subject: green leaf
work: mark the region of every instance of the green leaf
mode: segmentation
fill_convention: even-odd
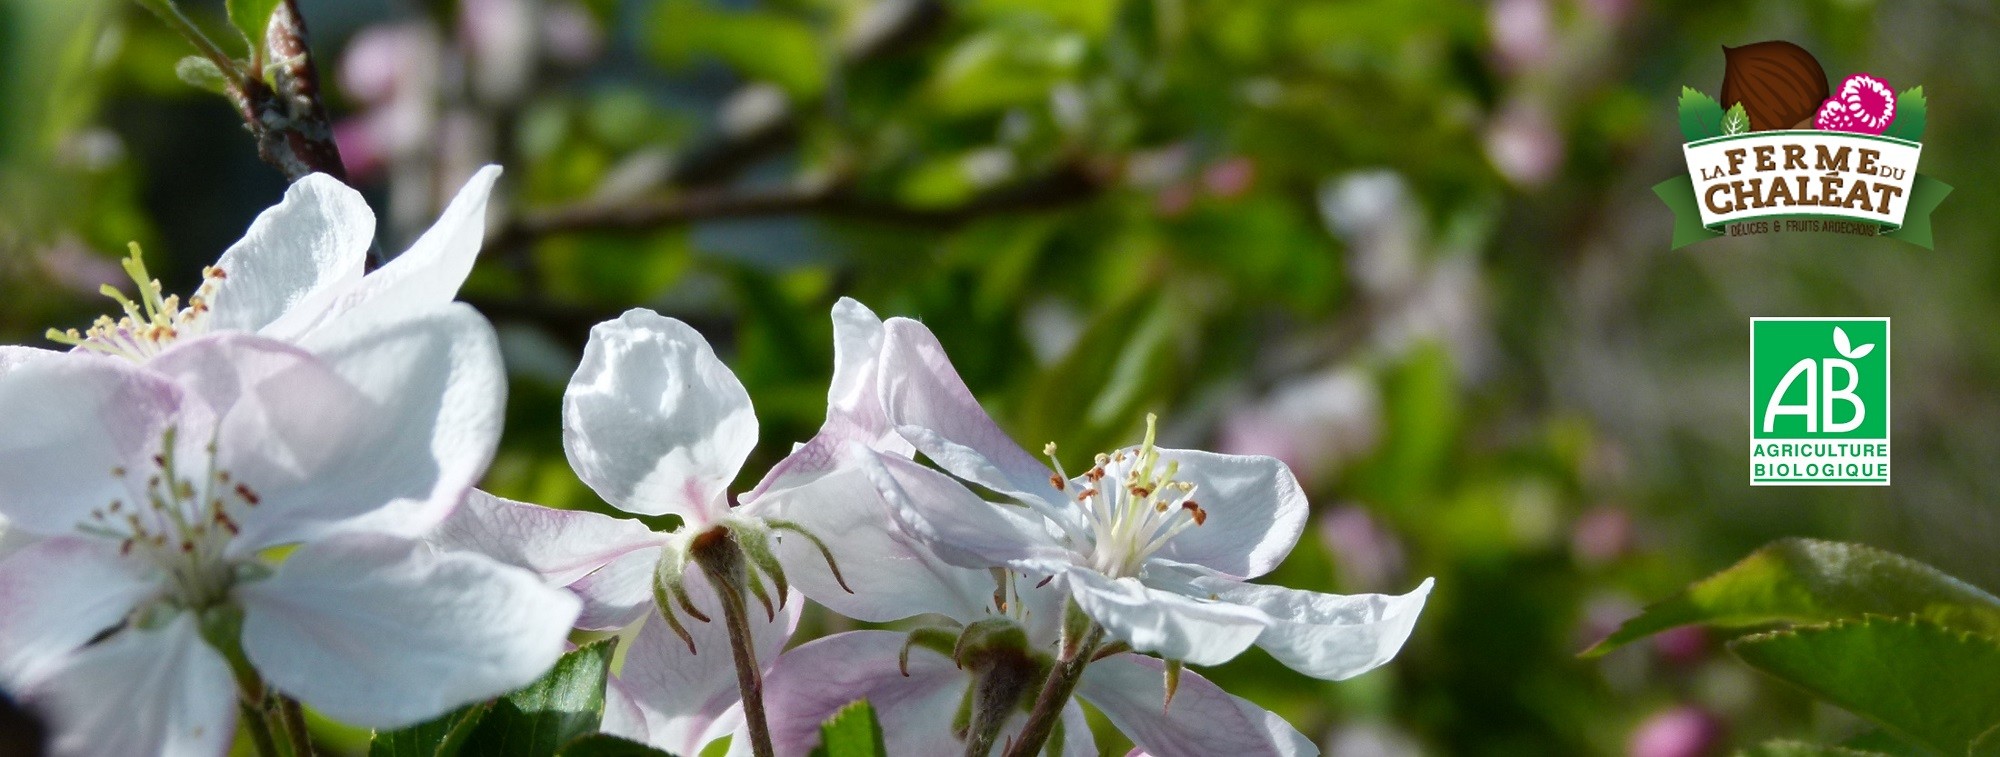
[[[615,639],[604,639],[566,653],[541,679],[498,700],[472,733],[466,748],[466,754],[533,757],[552,754],[568,743],[598,730],[603,716],[606,686]]]
[[[2000,640],[1923,620],[1870,617],[1857,621],[1845,621],[1749,636],[1732,642],[1729,649],[1751,666],[1870,720],[1917,743],[1950,754],[1965,754],[1971,745],[2000,720],[2000,692],[1992,685],[2000,679]]]
[[[1746,133],[1750,131],[1750,121],[1742,103],[1738,102],[1730,106],[1721,119],[1721,130],[1724,135],[1733,135]]]
[[[271,16],[281,0],[227,0],[226,5],[228,17],[232,25],[241,33],[253,52],[261,48]]]
[[[555,757],[673,757],[671,754],[640,743],[607,734],[598,733],[583,736],[571,741],[563,746],[555,753]]]
[[[1890,757],[1884,753],[1839,746],[1824,745],[1791,740],[1772,740],[1738,752],[1739,757]]]
[[[1679,125],[1685,141],[1690,142],[1722,135],[1721,121],[1723,114],[1721,107],[1713,98],[1690,87],[1684,87],[1679,102]]]
[[[1913,141],[1920,141],[1926,126],[1927,116],[1927,101],[1921,85],[1899,93],[1895,106],[1895,117],[1885,132],[1884,136]]]
[[[698,0],[667,0],[658,5],[648,35],[648,50],[664,65],[677,68],[686,66],[699,56],[712,56],[739,70],[745,77],[768,81],[798,99],[813,99],[826,89],[831,54],[816,28],[793,16],[765,10],[727,11],[714,8]]]
[[[491,708],[492,702],[481,702],[454,711],[427,722],[392,731],[375,733],[369,744],[369,757],[456,757],[461,751],[468,737]]]
[[[197,88],[217,94],[224,94],[228,86],[227,76],[210,60],[200,56],[186,56],[177,62],[175,68],[176,75],[181,81]]]
[[[1631,641],[1677,626],[1700,623],[1726,628],[1742,628],[1789,623],[1815,623],[1858,618],[1864,614],[1920,617],[1948,627],[2000,636],[2000,598],[1915,560],[1863,545],[1803,539],[1784,539],[1766,546],[1732,567],[1690,586],[1678,595],[1653,605],[1583,654],[1594,657]]]
[[[882,757],[887,754],[881,729],[871,706],[864,699],[847,705],[821,725],[821,745],[812,752],[812,757]]]
[[[1033,24],[1018,24],[982,31],[955,45],[938,67],[927,86],[934,103],[946,114],[957,116],[977,114],[1045,101],[1052,86],[1077,77],[1089,51],[1088,41],[1080,34]]]

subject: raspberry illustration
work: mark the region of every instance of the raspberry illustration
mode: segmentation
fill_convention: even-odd
[[[1821,103],[1815,119],[1816,129],[1878,135],[1885,133],[1895,116],[1895,93],[1884,80],[1868,74],[1853,74],[1843,81],[1838,91]]]

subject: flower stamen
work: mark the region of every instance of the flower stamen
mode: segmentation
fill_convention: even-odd
[[[138,243],[129,244],[129,256],[121,262],[124,271],[137,285],[139,296],[136,301],[108,283],[99,291],[116,302],[125,315],[116,320],[108,316],[99,316],[88,329],[47,330],[46,337],[52,341],[81,349],[143,362],[158,354],[181,337],[206,333],[206,317],[218,282],[228,277],[221,268],[211,266],[203,269],[203,282],[184,307],[178,295],[163,295],[163,287],[146,269]]]

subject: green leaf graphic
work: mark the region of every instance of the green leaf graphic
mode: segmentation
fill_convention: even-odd
[[[1732,105],[1721,118],[1721,132],[1726,135],[1733,135],[1747,133],[1750,129],[1750,121],[1742,103],[1738,102]]]
[[[1922,85],[1906,90],[1898,95],[1895,107],[1896,115],[1883,136],[1914,141],[1920,141],[1926,126],[1927,116],[1927,102]]]
[[[1722,135],[1721,121],[1723,114],[1721,107],[1713,98],[1693,88],[1684,86],[1679,102],[1679,123],[1684,139],[1690,142]]]

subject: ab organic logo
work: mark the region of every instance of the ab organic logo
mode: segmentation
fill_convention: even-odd
[[[1654,192],[1675,212],[1673,244],[1675,248],[1712,238],[1780,232],[1836,233],[1891,237],[1931,249],[1930,213],[1952,190],[1948,185],[1917,173],[1928,106],[1922,86],[1895,91],[1884,78],[1864,72],[1847,76],[1833,89],[1819,62],[1806,50],[1788,42],[1770,41],[1724,49],[1726,64],[1719,100],[1690,87],[1683,87],[1678,113],[1688,174],[1655,185]]]
[[[1751,324],[1751,485],[1888,485],[1890,481],[1890,322],[1888,318],[1753,318]]]

